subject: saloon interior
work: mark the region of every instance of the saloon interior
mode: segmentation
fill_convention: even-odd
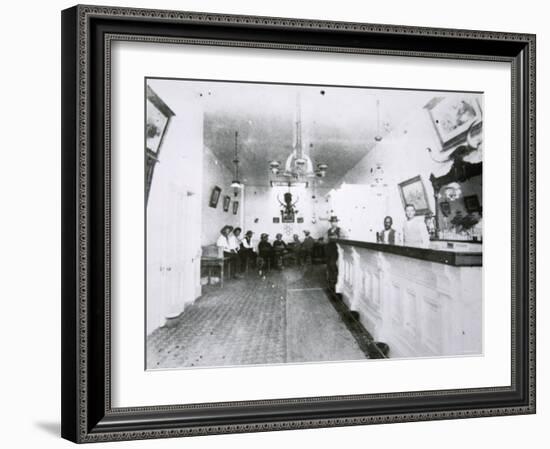
[[[145,175],[146,233],[146,369],[156,369],[361,360],[368,359],[482,355],[482,154],[483,94],[475,93],[158,79],[147,79]],[[412,239],[412,228],[424,239]]]

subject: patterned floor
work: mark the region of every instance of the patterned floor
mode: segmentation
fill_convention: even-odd
[[[250,275],[242,279],[227,281],[222,290],[216,286],[208,286],[203,289],[203,296],[186,308],[184,312],[171,326],[157,329],[147,339],[147,368],[154,369],[260,364],[294,363],[335,360],[353,360],[364,359],[365,355],[331,303],[323,288],[324,266],[287,268],[282,271],[273,271],[265,276]]]

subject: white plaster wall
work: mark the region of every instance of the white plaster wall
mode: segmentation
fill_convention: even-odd
[[[234,196],[234,190],[230,186],[233,179],[233,173],[224,165],[219,160],[206,145],[203,151],[203,156],[201,213],[202,217],[201,240],[201,246],[215,244],[217,239],[220,234],[220,229],[225,225],[238,226],[242,224],[240,219],[241,215],[239,212],[235,215],[233,213],[233,203],[235,200],[240,202],[239,209],[242,205],[242,194],[240,191],[237,197]],[[222,191],[216,208],[209,207],[211,193],[214,186],[220,187]],[[223,199],[227,194],[232,198],[227,213],[223,209]]]
[[[390,133],[380,142],[355,166],[340,179],[339,191],[349,192],[349,194],[338,196],[338,192],[331,194],[334,209],[343,220],[341,226],[350,229],[351,237],[373,242],[376,230],[383,229],[383,220],[386,215],[392,215],[395,229],[400,229],[405,218],[403,205],[399,190],[398,184],[416,176],[420,175],[426,191],[431,212],[435,212],[435,202],[433,189],[429,178],[432,173],[436,176],[441,176],[449,171],[451,164],[434,162],[434,159],[445,160],[445,155],[440,154],[441,144],[427,112],[421,106],[400,123],[397,123]],[[378,191],[370,187],[374,180],[373,169],[377,163],[381,163],[384,171],[384,188]],[[427,148],[431,149],[432,153],[428,152]],[[353,201],[349,198],[353,195]]]
[[[244,230],[251,230],[255,233],[254,240],[258,241],[261,233],[265,232],[270,235],[270,241],[274,239],[277,233],[282,233],[284,241],[290,241],[294,233],[299,235],[301,240],[304,236],[303,231],[308,229],[314,239],[325,235],[328,228],[328,223],[327,219],[330,214],[330,205],[325,197],[328,192],[327,188],[316,188],[314,192],[311,188],[303,189],[293,187],[291,191],[294,201],[298,200],[295,207],[299,212],[296,217],[303,217],[305,222],[291,224],[273,223],[273,217],[281,217],[280,211],[281,207],[277,197],[282,201],[284,193],[288,191],[288,187],[246,186],[245,190],[244,213]],[[315,192],[315,198],[312,197]],[[315,216],[315,222],[312,221]]]
[[[149,84],[154,91],[171,109],[175,114],[172,118],[165,133],[159,155],[159,160],[154,170],[147,207],[147,230],[146,237],[147,259],[147,333],[164,323],[166,316],[172,316],[184,310],[185,304],[200,296],[200,285],[197,268],[200,262],[195,258],[193,267],[187,267],[177,276],[182,278],[171,280],[186,286],[186,290],[181,290],[175,298],[166,293],[166,281],[159,267],[175,264],[179,261],[167,260],[170,256],[167,250],[171,243],[165,240],[173,238],[173,234],[184,227],[183,221],[184,217],[180,216],[181,223],[172,223],[173,217],[167,208],[170,203],[166,202],[168,192],[175,189],[185,195],[190,195],[193,199],[185,203],[187,208],[185,225],[190,233],[199,232],[201,225],[200,205],[201,199],[201,178],[203,135],[202,131],[203,121],[202,105],[197,99],[173,82],[161,80],[149,80]],[[186,240],[188,255],[198,255],[200,248],[197,241]]]

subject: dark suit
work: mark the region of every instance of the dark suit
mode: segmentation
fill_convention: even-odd
[[[385,236],[385,230],[383,230],[377,233],[377,242],[381,243],[394,244],[395,244],[395,231],[394,229],[390,229],[388,235],[387,241],[386,242],[384,238]]]
[[[330,290],[335,291],[335,287],[338,280],[338,248],[337,244],[335,240],[343,237],[342,232],[340,227],[335,227],[334,230],[331,226],[328,231],[327,235],[328,241],[324,248],[325,250],[326,262],[327,278]]]

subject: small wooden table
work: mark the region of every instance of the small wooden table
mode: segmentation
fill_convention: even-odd
[[[225,267],[225,263],[229,261],[231,257],[223,256],[225,257],[205,256],[201,256],[201,268],[208,268],[208,285],[211,285],[211,276],[212,268],[219,268],[220,272],[220,287],[223,287],[223,283]],[[227,272],[230,277],[231,275],[231,264],[228,264],[228,268]]]

